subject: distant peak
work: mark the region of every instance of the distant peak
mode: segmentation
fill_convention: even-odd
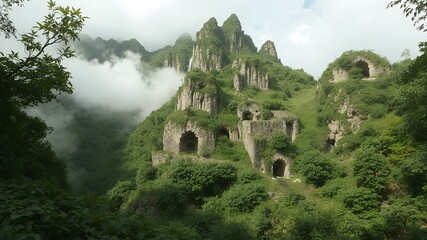
[[[274,42],[270,41],[272,40],[267,40],[262,46],[259,52],[261,55],[265,55],[272,56],[276,61],[278,58],[277,53]]]
[[[226,30],[237,31],[241,31],[242,29],[240,21],[237,16],[238,15],[234,14],[235,13],[231,14],[229,18],[224,21],[222,28]]]
[[[213,17],[209,19],[203,26],[203,28],[214,28],[218,27],[218,23],[216,19]]]

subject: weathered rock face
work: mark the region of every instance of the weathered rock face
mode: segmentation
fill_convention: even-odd
[[[191,69],[199,69],[203,71],[209,71],[214,69],[219,70],[225,63],[225,50],[222,48],[225,44],[225,39],[224,34],[221,28],[219,27],[215,18],[212,18],[205,23],[203,27],[196,35],[196,41],[193,48]]]
[[[329,122],[328,123],[328,127],[330,130],[330,132],[326,141],[325,142],[325,151],[329,152],[344,135],[344,129],[342,126],[341,122],[338,120],[333,120]]]
[[[196,109],[203,110],[211,114],[217,114],[217,91],[215,87],[211,86],[206,82],[202,80],[197,79],[193,79],[186,77],[181,93],[178,96],[176,110],[184,110],[187,108],[191,108]]]
[[[349,104],[349,98],[346,98],[342,104],[340,106],[338,110],[341,113],[345,113],[347,117],[347,121],[349,121],[351,129],[353,132],[358,130],[362,121],[366,119],[366,117],[360,114],[356,108],[353,105]]]
[[[348,72],[345,70],[340,68],[336,68],[334,69],[333,70],[333,78],[332,82],[335,83],[341,82],[347,80],[349,77]]]
[[[366,80],[372,80],[376,79],[377,76],[382,73],[388,72],[391,69],[373,64],[369,59],[359,56],[352,62],[356,65],[355,66],[362,69],[363,79]],[[341,82],[346,80],[350,77],[347,71],[343,69],[339,68],[335,68],[334,70],[333,68],[333,77],[332,82],[335,83]]]
[[[265,65],[245,59],[238,59],[233,62],[232,67],[237,70],[237,72],[234,77],[233,84],[234,82],[234,87],[237,91],[241,91],[244,88],[248,86],[256,86],[262,90],[268,89],[269,85],[268,78],[269,80],[267,68]]]
[[[232,54],[236,54],[245,51],[255,53],[257,50],[251,38],[242,31],[241,23],[236,15],[232,14],[223,24],[222,29],[224,33],[226,41],[228,51]]]
[[[278,57],[277,52],[275,46],[273,42],[269,40],[267,40],[262,46],[259,52],[259,54],[263,55],[270,56],[275,60],[278,60]]]
[[[262,158],[261,154],[265,146],[265,141],[259,141],[259,137],[265,140],[270,140],[274,132],[282,132],[288,135],[290,141],[294,141],[296,139],[299,128],[298,118],[292,114],[282,111],[276,111],[276,117],[270,120],[248,121],[250,120],[242,121],[240,132],[241,132],[241,138],[244,144],[245,148],[249,155],[251,159],[253,166],[264,171],[265,169]]]
[[[245,105],[238,109],[237,114],[240,119],[241,120],[245,120],[256,121],[261,119],[261,112],[260,107],[256,104],[252,104],[248,105]]]
[[[360,124],[368,117],[361,115],[355,107],[349,103],[349,98],[347,97],[339,107],[338,112],[346,115],[346,120],[350,123],[350,127],[352,132],[356,132],[360,128]],[[325,142],[325,151],[330,152],[337,143],[344,135],[344,128],[339,120],[333,120],[328,123],[328,127],[330,130],[328,137]]]
[[[164,151],[170,152],[175,154],[185,152],[192,153],[196,153],[200,155],[208,154],[214,151],[215,145],[215,137],[213,132],[206,129],[200,127],[195,123],[191,122],[187,122],[185,125],[181,126],[169,121],[165,126],[164,130],[164,134],[163,141]]]

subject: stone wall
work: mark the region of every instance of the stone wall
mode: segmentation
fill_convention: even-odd
[[[178,153],[182,152],[180,145],[184,134],[190,132],[194,133],[197,138],[197,145],[196,154],[202,155],[213,152],[215,147],[215,137],[213,132],[206,129],[200,127],[195,123],[191,122],[187,122],[185,125],[181,126],[170,121],[165,125],[164,132],[163,143],[163,147],[164,151],[174,153]]]
[[[242,121],[240,126],[241,138],[247,152],[252,162],[253,166],[264,171],[265,169],[263,161],[261,154],[265,146],[265,141],[260,141],[260,139],[269,140],[272,136],[274,132],[282,132],[288,135],[290,141],[294,141],[298,133],[299,127],[298,119],[294,116],[290,114],[286,113],[282,111],[275,111],[279,115],[277,112],[282,112],[282,117],[275,118],[270,120],[248,121]],[[283,117],[284,114],[288,117]]]
[[[290,179],[291,175],[290,171],[291,169],[292,159],[282,154],[276,153],[273,157],[271,161],[272,161],[272,167],[271,171],[273,172],[273,177],[274,175],[274,166],[276,161],[282,161],[284,164],[285,165],[283,170],[283,178],[288,179]]]

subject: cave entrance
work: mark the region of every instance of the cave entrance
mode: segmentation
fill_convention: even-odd
[[[356,62],[356,67],[362,69],[362,74],[364,78],[369,78],[370,76],[369,71],[369,67],[368,63],[362,60],[360,60]]]
[[[273,177],[282,177],[284,176],[285,168],[286,165],[284,161],[280,159],[274,161],[273,166]]]
[[[190,131],[186,131],[188,132],[183,133],[180,140],[180,152],[186,152],[188,153],[197,152],[198,146],[198,139],[194,133],[195,132]]]
[[[230,138],[229,131],[226,127],[222,127],[219,131],[219,136],[224,136],[228,138],[228,139]]]
[[[336,140],[334,139],[328,138],[325,143],[325,152],[330,152],[335,145],[336,144]]]
[[[243,120],[253,120],[253,116],[252,112],[248,111],[244,111],[246,112],[243,112],[242,116]]]

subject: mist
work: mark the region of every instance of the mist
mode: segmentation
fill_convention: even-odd
[[[71,81],[74,89],[73,94],[62,94],[58,96],[62,103],[53,102],[28,109],[27,112],[31,115],[41,117],[52,130],[47,137],[57,155],[67,162],[69,181],[77,193],[87,193],[91,191],[88,180],[92,178],[90,168],[103,158],[112,158],[104,160],[118,164],[121,157],[115,156],[101,156],[94,149],[91,154],[87,152],[87,148],[96,147],[118,148],[118,149],[107,150],[119,154],[119,149],[125,145],[128,134],[153,111],[160,107],[174,96],[185,75],[171,68],[155,69],[140,61],[141,57],[137,54],[127,52],[124,59],[112,55],[107,62],[100,63],[96,60],[88,61],[81,57],[66,60],[62,63],[72,75]],[[106,189],[113,184],[114,176],[108,180],[90,181],[94,182],[102,182],[107,186],[95,187],[101,189]],[[81,129],[84,124],[88,124],[87,129]],[[121,176],[118,172],[107,174]],[[82,158],[86,161],[80,162]]]

